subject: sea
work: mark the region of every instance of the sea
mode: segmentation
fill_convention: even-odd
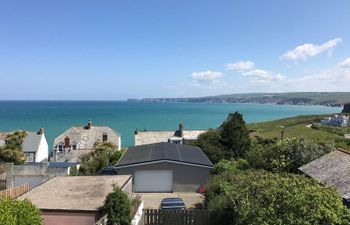
[[[126,147],[134,145],[134,133],[135,129],[142,130],[174,130],[178,128],[179,122],[183,122],[186,129],[205,129],[218,127],[225,119],[229,113],[237,111],[243,114],[244,119],[248,123],[267,121],[299,115],[309,115],[318,114],[339,113],[342,109],[338,107],[314,106],[284,105],[265,104],[235,103],[220,104],[214,103],[150,103],[119,101],[0,101],[0,131],[13,131],[19,129],[31,131],[37,131],[40,127],[45,128],[45,133],[49,146],[51,150],[55,138],[70,127],[77,125],[86,125],[90,119],[94,125],[103,125],[108,126],[120,133],[122,137],[122,146]]]

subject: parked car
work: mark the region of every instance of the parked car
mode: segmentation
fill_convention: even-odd
[[[185,210],[186,208],[186,206],[181,198],[164,198],[161,202],[160,209],[167,210]]]

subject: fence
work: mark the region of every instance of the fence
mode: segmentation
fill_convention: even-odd
[[[7,184],[6,180],[0,180],[0,191],[3,190],[5,190],[7,188]]]
[[[107,218],[107,214],[105,215],[96,222],[95,221],[94,225],[107,225],[108,219]]]
[[[13,188],[5,189],[7,190],[0,191],[0,198],[16,198],[21,195],[29,191],[29,184],[27,183],[20,185]]]
[[[4,172],[5,172],[5,164],[0,162],[0,174]]]
[[[210,219],[208,211],[203,209],[176,210],[175,211],[171,210],[146,209],[144,209],[143,214],[143,219],[139,225],[210,225]]]

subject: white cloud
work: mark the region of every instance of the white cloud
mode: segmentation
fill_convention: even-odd
[[[255,63],[250,61],[238,61],[240,62],[226,64],[226,68],[229,70],[231,70],[241,72],[249,71],[254,69],[255,67]]]
[[[304,60],[310,57],[315,56],[324,52],[327,51],[330,53],[336,45],[338,45],[343,40],[340,38],[337,38],[330,40],[320,45],[311,44],[309,43],[298,46],[293,50],[288,51],[281,56],[280,59],[285,60],[290,60],[295,61],[300,60]]]
[[[282,81],[286,79],[286,76],[285,76],[281,74],[277,74],[267,71],[258,69],[254,69],[254,70],[244,73],[243,72],[243,76],[247,77],[254,81],[263,82],[271,82]]]
[[[346,68],[350,68],[350,57],[346,59],[338,64],[340,67]]]
[[[222,77],[224,75],[220,72],[217,72],[208,70],[208,71],[197,72],[193,72],[191,75],[191,78],[196,81],[203,82],[214,81]]]

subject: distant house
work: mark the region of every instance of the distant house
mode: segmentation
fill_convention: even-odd
[[[109,127],[105,126],[94,126],[90,120],[86,126],[75,126],[70,128],[60,135],[54,140],[53,151],[53,161],[64,161],[77,162],[81,155],[93,150],[95,143],[100,142],[111,142],[117,146],[117,150],[121,149],[121,135]]]
[[[196,192],[204,185],[206,185],[210,177],[210,172],[213,167],[213,164],[199,147],[187,145],[182,145],[170,143],[154,143],[156,144],[141,145],[128,148],[119,161],[116,166],[117,174],[124,175],[133,175],[133,192]]]
[[[18,198],[19,200],[28,199],[40,209],[44,224],[47,225],[60,225],[64,224],[75,225],[92,225],[103,216],[104,216],[102,207],[108,194],[112,192],[114,184],[130,195],[131,193],[131,186],[132,176],[61,176],[59,177],[55,177],[29,191]]]
[[[349,208],[350,204],[350,153],[346,152],[342,150],[335,150],[299,168],[300,171],[313,178],[317,180],[322,184],[336,188],[338,192],[341,196]]]
[[[24,137],[22,148],[23,152],[25,153],[27,158],[27,162],[41,162],[45,160],[48,160],[48,145],[47,141],[45,137],[44,130],[42,127],[38,132],[29,132],[25,138]]]
[[[45,137],[45,133],[43,128],[39,128],[41,129],[37,132],[31,132],[27,131],[27,135],[26,136],[23,140],[22,149],[26,156],[27,160],[27,162],[41,162],[48,159],[48,145],[47,141]],[[13,132],[1,132],[0,135],[0,146],[4,145],[5,144],[6,136]]]
[[[321,124],[324,125],[334,126],[345,127],[350,125],[349,120],[349,116],[343,115],[335,115],[331,117],[325,117],[322,121],[321,119]]]
[[[139,130],[135,130],[135,146],[149,144],[165,142],[180,144],[187,143],[185,142],[196,140],[200,134],[204,133],[208,130],[185,130],[184,127],[183,123],[179,123],[179,129],[177,130]]]

